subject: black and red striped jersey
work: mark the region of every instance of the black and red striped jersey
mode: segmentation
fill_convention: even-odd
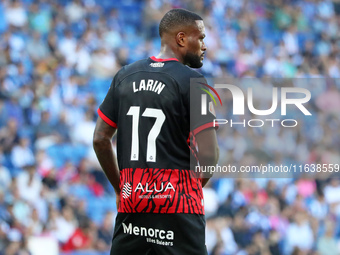
[[[202,78],[206,82],[202,75],[179,62],[176,58],[168,59],[159,59],[152,57],[123,67],[115,76],[104,100],[98,110],[99,116],[108,124],[117,128],[117,156],[120,173],[121,200],[118,211],[129,213],[191,213],[204,214],[202,187],[199,179],[191,177],[190,168],[190,160],[195,153],[195,146],[192,142],[196,133],[204,129],[213,127],[213,121],[215,117],[211,111],[201,116],[201,92],[199,84],[191,84],[192,78]]]

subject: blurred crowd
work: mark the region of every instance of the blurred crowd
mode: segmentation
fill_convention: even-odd
[[[99,166],[92,148],[92,136],[97,116],[96,111],[107,91],[112,78],[120,67],[146,57],[158,55],[160,47],[158,24],[165,12],[172,8],[186,8],[201,15],[205,21],[207,53],[201,71],[207,78],[220,77],[235,77],[243,89],[253,87],[254,104],[263,109],[270,109],[272,87],[287,86],[305,88],[311,91],[312,98],[306,106],[313,116],[303,116],[297,108],[284,118],[296,118],[300,124],[294,129],[284,128],[280,125],[259,128],[220,126],[218,133],[220,149],[220,165],[299,164],[339,164],[340,152],[340,19],[340,1],[302,0],[251,1],[247,0],[114,0],[0,0],[0,255],[33,254],[45,249],[50,254],[108,254],[116,211],[113,190]],[[325,255],[340,254],[340,182],[335,172],[329,174],[287,175],[274,178],[214,178],[204,190],[207,221],[207,247],[210,255],[303,255],[316,254]],[[217,109],[218,118],[241,120],[232,115],[231,103]],[[222,102],[231,102],[229,93],[221,92]],[[248,113],[243,118],[258,118]]]

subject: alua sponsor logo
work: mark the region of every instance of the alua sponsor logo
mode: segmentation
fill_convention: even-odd
[[[125,199],[129,197],[130,197],[132,190],[131,184],[127,182],[126,182],[123,187],[122,190],[122,192],[121,193],[123,198]]]
[[[173,190],[175,193],[175,189],[171,183],[172,182],[162,182],[159,184],[158,185],[155,181],[153,184],[146,183],[144,186],[141,182],[139,182],[134,190],[134,192],[140,191],[144,193],[147,192],[147,193],[154,192],[165,192],[169,190]],[[121,193],[123,198],[126,199],[130,197],[132,193],[132,187],[130,183],[126,182],[123,186],[122,191]]]
[[[139,190],[143,192],[165,192],[169,190],[173,190],[175,193],[175,189],[171,183],[172,182],[166,182],[168,183],[161,182],[161,183],[157,185],[157,183],[155,182],[152,184],[146,183],[144,186],[143,184],[139,182],[136,187],[134,191],[135,192],[137,192]]]

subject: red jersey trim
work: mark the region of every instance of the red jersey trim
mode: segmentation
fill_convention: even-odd
[[[154,61],[158,62],[173,61],[178,61],[178,59],[174,58],[163,59],[154,57],[153,55],[152,57],[149,58],[152,59]]]
[[[109,125],[115,128],[117,128],[117,124],[111,120],[106,116],[102,113],[102,111],[98,108],[97,112],[98,112],[99,115],[103,120],[105,122]]]
[[[219,125],[218,127],[218,123],[217,125],[216,123],[214,127],[214,122],[211,122],[204,124],[193,130],[193,132],[192,132],[194,136],[198,133],[208,128],[215,127],[213,128],[218,129]]]

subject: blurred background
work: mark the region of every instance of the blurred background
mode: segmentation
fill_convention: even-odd
[[[205,23],[207,52],[201,72],[207,77],[235,77],[245,81],[244,86],[254,86],[257,93],[273,87],[268,77],[287,78],[304,78],[302,82],[293,82],[291,86],[308,88],[312,94],[310,105],[314,116],[297,131],[284,130],[278,126],[272,129],[220,128],[218,132],[221,159],[219,164],[242,164],[246,161],[256,165],[264,159],[253,155],[265,155],[267,161],[274,164],[303,163],[340,163],[340,95],[339,91],[340,65],[340,1],[294,0],[258,1],[238,0],[74,0],[0,0],[0,255],[38,255],[71,254],[80,255],[109,254],[116,208],[112,189],[98,164],[92,148],[92,136],[97,116],[96,110],[106,93],[114,75],[122,66],[150,56],[157,56],[160,48],[158,25],[163,15],[172,8],[186,8],[201,15]],[[207,221],[207,247],[210,255],[307,255],[311,254],[330,255],[340,254],[340,182],[336,174],[315,177],[300,175],[289,178],[242,178],[214,178],[204,190]],[[270,101],[271,97],[258,93],[257,102]],[[216,113],[224,118],[231,115],[221,109]]]

